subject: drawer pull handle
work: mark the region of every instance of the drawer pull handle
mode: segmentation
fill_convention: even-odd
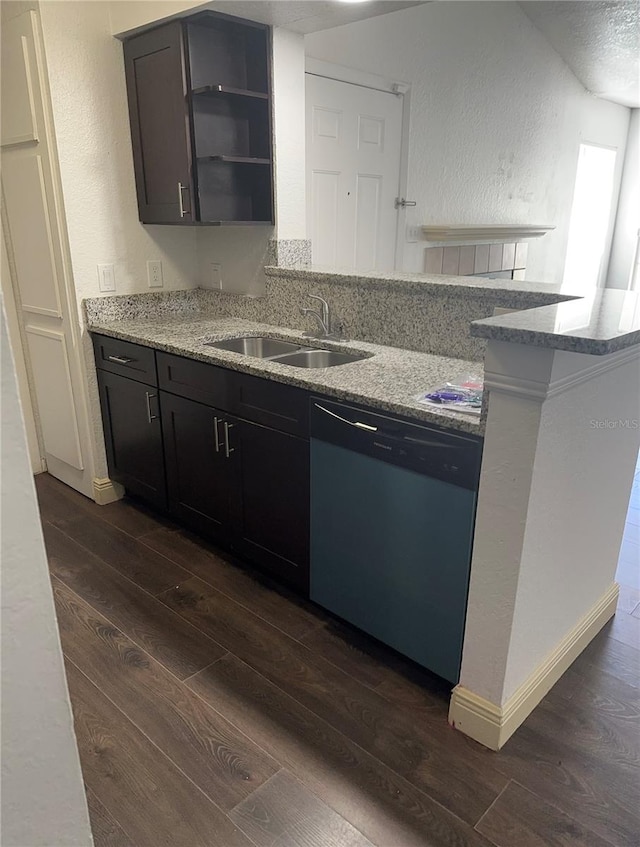
[[[183,197],[183,193],[185,190],[189,191],[189,187],[183,184],[179,180],[178,186],[179,210],[180,218],[184,218],[185,216],[190,214],[190,211],[184,207]]]
[[[216,453],[220,453],[220,445],[219,432],[218,427],[219,421],[218,417],[214,417],[214,437],[215,449]]]
[[[148,423],[151,424],[159,416],[152,414],[151,405],[151,400],[156,398],[158,396],[155,394],[150,394],[149,392],[145,392],[147,411]]]
[[[229,435],[229,430],[233,428],[234,424],[228,424],[225,420],[223,426],[224,426],[225,444],[225,454],[226,458],[229,458],[231,453],[236,449],[230,446]]]
[[[108,355],[106,360],[119,364],[124,365],[128,365],[135,361],[135,360],[131,358],[123,357],[112,355]]]

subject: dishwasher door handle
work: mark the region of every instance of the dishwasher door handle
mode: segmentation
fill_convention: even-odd
[[[321,411],[342,422],[359,429],[369,432],[378,432],[378,427],[359,421],[352,421],[337,414],[314,402],[314,406]]]

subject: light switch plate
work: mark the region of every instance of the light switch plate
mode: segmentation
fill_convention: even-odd
[[[99,290],[102,292],[114,292],[116,289],[114,265],[112,264],[98,264],[97,266],[99,282]]]

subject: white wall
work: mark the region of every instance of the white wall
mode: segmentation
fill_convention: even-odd
[[[303,36],[276,27],[273,32],[273,77],[275,152],[275,187],[277,234],[279,239],[306,239],[305,160],[306,137],[305,126],[305,88],[304,67],[305,57]]]
[[[7,847],[90,847],[92,840],[66,682],[33,480],[29,465],[24,425],[18,397],[15,369],[9,344],[3,307],[1,321],[1,389],[2,393],[1,444],[2,489],[1,508],[2,530],[1,552],[2,568],[2,809],[0,842]]]
[[[579,143],[589,141],[624,149],[630,110],[590,96],[555,51],[514,2],[431,3],[304,37],[308,56],[411,83],[411,126],[407,196],[418,204],[407,216],[407,224],[540,224],[556,226],[556,231],[530,244],[527,278],[561,283]],[[423,244],[406,244],[404,269],[424,271]],[[619,156],[618,177],[623,165]]]
[[[607,287],[628,289],[634,261],[640,228],[640,108],[632,109],[618,206],[607,283]]]
[[[271,226],[211,228],[142,225],[138,220],[121,42],[110,34],[157,20],[195,5],[187,2],[112,3],[69,0],[42,4],[42,19],[76,291],[79,298],[99,296],[97,263],[115,263],[117,294],[147,291],[146,260],[162,259],[166,289],[185,288],[211,283],[211,262],[221,263],[224,289],[261,294],[264,290],[263,267],[266,261],[268,241],[275,233]],[[276,171],[276,213],[279,238],[305,238],[304,167],[304,44],[302,36],[276,28],[274,32],[274,112]]]
[[[99,296],[97,263],[115,264],[117,293],[131,293],[147,290],[146,260],[159,259],[163,262],[164,288],[188,288],[197,285],[196,236],[194,228],[173,226],[143,226],[138,219],[121,41],[112,36],[108,2],[41,2],[41,14],[74,278],[78,301],[85,297]]]

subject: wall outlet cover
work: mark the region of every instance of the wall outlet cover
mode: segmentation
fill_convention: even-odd
[[[162,262],[159,260],[148,260],[147,263],[148,286],[152,288],[158,288],[163,287],[163,279]]]
[[[210,278],[212,287],[222,290],[222,267],[220,263],[210,263],[211,273]]]

